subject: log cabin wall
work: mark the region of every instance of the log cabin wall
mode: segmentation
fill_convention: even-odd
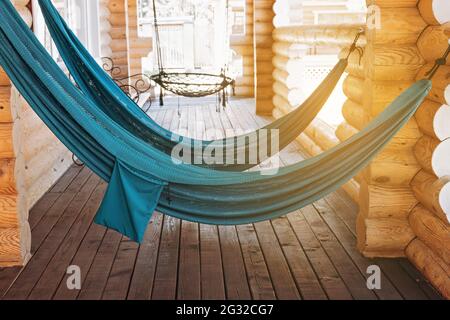
[[[108,6],[110,13],[109,20],[111,27],[110,34],[111,40],[110,44],[111,54],[109,57],[113,59],[115,66],[119,67],[121,71],[117,76],[118,77],[127,78],[130,74],[130,51],[128,37],[128,0],[109,0]]]
[[[5,73],[1,70],[0,75],[0,211],[0,266],[24,265],[30,257],[31,241],[31,234],[28,219],[28,211],[36,202],[66,170],[71,165],[70,153],[54,136],[34,113],[10,82]],[[12,1],[22,17],[31,28],[32,22],[32,15],[29,9],[29,0],[16,0]]]
[[[449,127],[450,109],[448,105],[450,97],[449,79],[450,69],[447,62],[434,77],[432,91],[415,116],[382,153],[362,172],[343,188],[361,205],[357,223],[358,247],[363,254],[370,257],[388,257],[407,256],[448,299],[450,288],[450,233],[448,220],[450,215],[450,170],[450,131]],[[448,47],[448,3],[444,0],[431,0],[377,1],[367,1],[367,5],[377,5],[380,10],[381,29],[367,28],[366,37],[359,42],[366,46],[362,60],[355,51],[350,57],[343,89],[347,99],[341,110],[345,120],[334,132],[321,121],[315,121],[298,139],[305,150],[311,155],[315,155],[350,137],[359,131],[405,89],[417,79],[421,79]],[[296,102],[296,86],[299,82],[295,69],[300,67],[302,54],[299,44],[349,45],[345,38],[350,34],[346,28],[302,26],[278,27],[274,33],[274,116],[279,117],[290,111]],[[342,49],[341,57],[348,54],[348,49]]]
[[[274,14],[273,7],[276,0],[258,0],[253,2],[253,14],[254,46],[255,82],[255,88],[256,110],[257,114],[271,114],[273,109],[272,98],[273,100],[273,78],[272,74],[274,69],[272,64],[273,54],[272,48],[273,42],[272,34],[274,29],[273,21],[275,16]]]
[[[101,41],[100,45],[101,57],[112,57],[112,51],[111,46],[112,40],[111,33],[112,27],[110,21],[111,11],[110,13],[109,4],[110,0],[99,0],[99,7],[100,29],[100,41]]]
[[[273,63],[275,68],[273,73],[274,81],[273,88],[274,92],[273,103],[274,107],[273,117],[278,118],[288,113],[298,106],[304,98],[302,91],[302,77],[303,59],[308,46],[327,46],[337,48],[348,48],[353,41],[357,31],[363,25],[335,25],[331,26],[325,25],[295,25],[293,26],[282,26],[275,29],[273,49],[274,54]],[[340,135],[323,121],[316,119],[297,139],[306,153],[313,157],[338,144]],[[346,183],[343,187],[352,199],[359,201],[359,187],[360,176]],[[283,0],[278,0],[276,6],[276,17],[278,21],[289,19],[286,15],[289,11],[283,10]],[[352,56],[350,60],[350,67],[348,71],[352,72],[351,67],[361,69],[358,56]],[[364,46],[366,37],[362,36],[358,45]]]
[[[414,147],[414,154],[421,168],[420,172],[415,176],[411,183],[412,190],[420,203],[412,211],[409,216],[410,225],[416,237],[406,248],[406,255],[446,298],[450,300],[450,124],[450,84],[450,59],[447,59],[447,64],[441,67],[433,79],[433,89],[418,111],[415,116],[418,125],[423,135],[416,143]],[[420,70],[416,78],[421,80],[432,67],[437,58],[441,58],[449,45],[450,29],[449,23],[450,19],[449,5],[448,1],[421,0],[418,5],[421,16],[427,25],[418,38],[417,45],[420,53],[427,63]]]
[[[127,22],[128,34],[127,34],[129,49],[129,61],[130,75],[139,74],[143,72],[142,67],[142,58],[148,56],[152,49],[152,39],[148,37],[139,37],[138,12],[138,7],[137,9],[138,0],[128,0],[128,17]]]
[[[246,18],[245,35],[233,35],[230,42],[232,51],[233,49],[236,53],[236,54],[242,57],[242,76],[236,78],[235,89],[235,94],[238,96],[249,97],[253,97],[255,92],[254,87],[255,70],[254,69],[254,50],[253,41],[254,43],[253,34],[254,36],[253,27],[253,0],[245,0],[245,8]]]
[[[394,1],[374,0],[367,1],[367,5],[376,5],[379,10],[379,27],[372,25],[367,28],[367,44],[364,55],[363,74],[358,69],[351,73],[352,78],[347,79],[347,101],[343,107],[343,114],[347,124],[359,131],[405,89],[415,81],[416,74],[425,63],[416,45],[419,36],[426,25],[417,8],[417,0]],[[367,256],[399,257],[405,255],[405,248],[415,236],[408,220],[409,214],[418,202],[410,186],[412,180],[420,170],[420,166],[414,156],[413,149],[417,141],[422,135],[416,122],[413,118],[363,172],[360,193],[360,211],[357,222],[358,248]]]
[[[24,265],[30,257],[31,239],[30,228],[28,220],[28,212],[42,196],[64,173],[72,163],[71,154],[67,149],[52,133],[36,115],[17,91],[11,84],[3,70],[0,74],[0,205],[0,266]],[[111,56],[110,46],[111,40],[109,33],[111,29],[109,21],[110,13],[108,7],[109,0],[100,0],[101,38],[101,51],[103,56]],[[30,27],[32,23],[31,4],[29,0],[14,0],[13,3]],[[56,0],[54,4],[58,5],[62,1]]]

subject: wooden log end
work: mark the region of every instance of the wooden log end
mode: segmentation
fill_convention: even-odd
[[[433,153],[432,160],[432,167],[435,174],[440,178],[447,176],[450,176],[450,163],[449,159],[450,151],[450,138],[441,142],[436,148]]]
[[[433,120],[433,124],[434,132],[436,136],[439,140],[443,141],[449,138],[450,138],[450,127],[449,123],[450,115],[450,106],[448,105],[442,105],[436,112]]]

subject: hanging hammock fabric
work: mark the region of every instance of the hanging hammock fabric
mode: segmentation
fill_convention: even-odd
[[[233,148],[240,137],[234,137],[212,141],[200,141],[179,136],[162,127],[145,114],[143,110],[123,92],[111,78],[102,69],[67,25],[50,0],[39,0],[41,9],[52,37],[69,71],[82,92],[95,102],[98,107],[117,123],[127,129],[147,143],[170,155],[175,146],[181,143],[188,149],[194,146],[202,146],[202,149],[222,146],[224,150],[235,150],[234,159],[238,159],[239,155],[248,155],[251,150],[261,150],[262,148],[257,141],[252,140]],[[263,130],[267,131],[278,130],[279,142],[279,149],[282,150],[299,136],[318,114],[326,102],[339,81],[347,66],[347,59],[341,59],[319,86],[304,103],[291,112],[259,130],[245,134],[257,136]],[[230,171],[243,171],[259,164],[274,154],[270,153],[267,157],[259,157],[255,163],[243,163],[209,164],[203,163],[203,159],[192,158],[191,163],[199,163],[208,168]],[[192,152],[194,158],[196,153]]]
[[[10,2],[6,1],[0,8],[0,64],[31,107],[53,132],[69,149],[109,185],[95,221],[118,231],[136,241],[141,241],[151,216],[154,210],[185,220],[211,224],[245,224],[275,218],[303,207],[334,191],[349,180],[369,163],[410,119],[431,89],[431,80],[418,81],[405,91],[361,131],[346,141],[317,156],[292,165],[280,168],[276,174],[268,175],[266,171],[244,172],[224,172],[183,164],[174,164],[170,156],[136,137],[133,132],[115,122],[90,99],[74,86],[22,20]]]
[[[151,79],[164,89],[180,96],[189,97],[203,97],[223,92],[223,105],[225,108],[226,100],[226,88],[234,84],[234,80],[225,75],[226,65],[220,75],[215,74],[197,73],[188,72],[184,73],[167,72],[164,67],[161,49],[159,26],[156,5],[156,0],[153,0],[152,3],[154,19],[154,29],[156,58],[158,65],[159,73],[151,76]],[[228,14],[229,8],[229,4],[227,0],[226,11],[226,35],[228,38],[229,20]],[[161,96],[161,104],[163,104]]]

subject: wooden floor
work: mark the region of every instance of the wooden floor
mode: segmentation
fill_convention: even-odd
[[[395,299],[436,299],[440,298],[413,266],[404,259],[367,259],[361,256],[355,247],[355,221],[358,207],[341,191],[332,194],[310,206],[273,221],[233,227],[217,227],[187,222],[155,213],[148,228],[144,243],[140,246],[117,233],[91,223],[107,186],[86,168],[72,167],[30,212],[30,224],[32,228],[32,259],[25,268],[0,269],[0,296],[4,299]],[[149,113],[165,127],[203,139],[214,139],[239,129],[254,129],[269,120],[255,116],[251,101],[233,101],[230,108],[216,114],[214,105],[195,108],[183,108],[179,117],[177,107],[169,105],[163,108],[151,107]],[[382,270],[381,290],[369,291],[366,285],[366,270],[369,265],[379,265]],[[72,265],[80,266],[82,276],[82,290],[67,290],[67,268]],[[291,163],[302,159],[294,143],[282,155],[282,162]],[[220,128],[214,133],[211,128]]]

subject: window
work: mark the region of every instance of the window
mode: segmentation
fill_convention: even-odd
[[[73,31],[95,59],[100,57],[100,34],[99,7],[98,0],[53,0],[54,5]],[[58,63],[62,63],[62,60],[47,28],[37,0],[33,0],[33,26],[34,32],[49,52]]]

